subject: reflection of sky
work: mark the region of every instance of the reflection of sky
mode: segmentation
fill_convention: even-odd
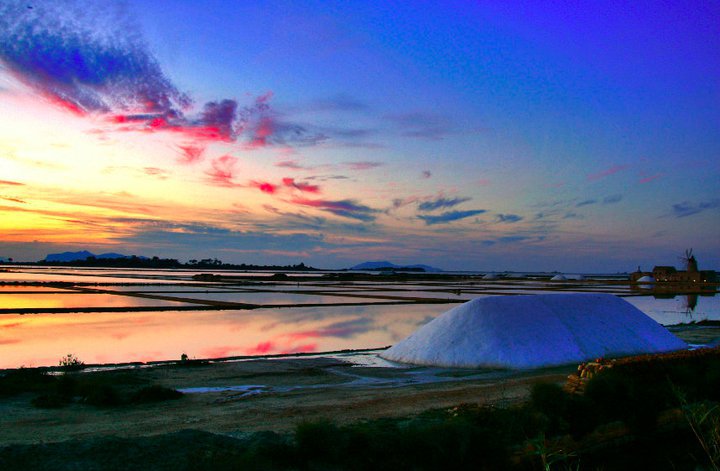
[[[105,294],[66,293],[38,294],[12,294],[0,293],[0,309],[43,308],[117,307],[160,306],[184,305],[177,301],[171,301]]]
[[[710,320],[720,320],[720,296],[698,296],[697,300],[697,304],[694,310],[689,310],[687,306],[687,295],[678,295],[671,299],[661,298],[655,298],[652,296],[636,296],[623,298],[644,312],[659,323],[665,325],[671,325],[681,323],[687,323],[695,321]]]
[[[72,353],[87,363],[100,363],[178,359],[182,353],[199,358],[305,352],[315,352],[388,346],[405,337],[430,318],[443,312],[449,307],[442,305],[384,305],[316,308],[262,309],[251,311],[190,311],[186,312],[61,314],[23,316],[9,315],[0,316],[0,367],[55,365],[61,356]]]

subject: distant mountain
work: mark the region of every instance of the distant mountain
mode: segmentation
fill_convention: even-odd
[[[97,259],[113,259],[124,258],[128,258],[129,256],[117,253],[105,253],[96,256]],[[146,258],[144,257],[139,257],[142,258]]]
[[[130,258],[130,256],[117,253],[107,253],[96,255],[89,251],[83,250],[84,251],[72,252],[66,252],[54,254],[48,254],[44,260],[48,262],[64,262],[83,261],[90,257],[94,257],[97,259],[113,259]],[[144,259],[146,257],[138,257]]]
[[[53,254],[49,254],[45,257],[45,261],[52,262],[69,262],[73,261],[84,260],[90,257],[95,255],[88,251],[80,251],[78,252],[66,252]]]
[[[390,270],[388,269],[401,270],[405,269],[414,270],[421,270],[427,272],[439,272],[444,271],[438,268],[422,264],[404,265],[397,265],[387,261],[371,261],[358,264],[348,269],[353,270]]]

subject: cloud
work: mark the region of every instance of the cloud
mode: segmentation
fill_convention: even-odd
[[[427,179],[431,178],[432,174],[429,170],[423,170],[421,174],[421,178],[426,179]]]
[[[151,176],[156,176],[161,179],[167,179],[168,177],[168,171],[166,170],[154,167],[145,167],[143,170],[144,173]]]
[[[594,199],[586,199],[576,204],[576,207],[580,207],[590,205],[596,204],[598,200]]]
[[[250,182],[250,186],[257,188],[261,191],[268,194],[273,194],[277,191],[277,186],[269,182],[257,181]]]
[[[567,212],[563,217],[563,219],[583,219],[585,218],[581,215],[571,211],[569,212]]]
[[[463,219],[487,212],[487,210],[469,210],[465,211],[456,211],[446,212],[439,215],[419,215],[418,218],[424,221],[428,225],[443,224]]]
[[[269,342],[262,342],[253,347],[246,349],[245,352],[248,355],[260,355],[267,354],[271,352],[277,348],[272,342],[268,341]]]
[[[26,184],[22,183],[13,181],[1,180],[0,181],[0,185],[13,186],[23,186]]]
[[[611,195],[604,198],[603,200],[603,204],[613,204],[621,201],[623,197],[619,194],[614,194],[616,195]]]
[[[643,176],[643,177],[639,179],[639,183],[642,184],[648,183],[657,179],[661,178],[663,175],[661,172],[660,174],[658,174],[647,176]]]
[[[288,160],[284,161],[276,162],[275,166],[282,168],[287,168],[295,170],[302,170],[311,169],[310,167],[306,167],[293,160]]]
[[[211,168],[204,173],[208,176],[211,183],[221,186],[236,186],[236,184],[232,181],[234,177],[235,167],[238,161],[236,157],[229,155],[226,155],[216,158],[211,161]]]
[[[197,142],[234,142],[241,138],[249,149],[275,144],[312,145],[327,139],[324,135],[310,132],[302,126],[281,121],[269,105],[272,91],[258,97],[251,106],[240,107],[235,99],[208,101],[197,112],[190,97],[175,86],[162,70],[157,60],[149,51],[138,29],[121,7],[96,6],[81,2],[45,2],[30,10],[20,1],[0,2],[0,62],[14,78],[27,85],[47,101],[78,116],[97,115],[103,117],[103,128],[95,130],[100,134],[107,132],[175,133],[193,142],[182,147],[180,163],[192,163],[200,158]]]
[[[374,214],[378,213],[379,211],[359,203],[351,199],[333,201],[329,200],[313,200],[301,198],[293,198],[290,202],[294,204],[316,208],[339,216],[367,222],[376,220]]]
[[[367,170],[371,169],[376,168],[383,165],[383,162],[365,161],[356,161],[352,162],[348,162],[344,164],[351,170]]]
[[[129,21],[112,8],[92,7],[84,3],[75,4],[64,2],[58,4],[44,3],[33,9],[26,8],[22,2],[8,1],[0,6],[0,60],[15,77],[31,87],[48,100],[79,115],[95,112],[108,112],[115,109],[138,110],[142,113],[167,114],[190,105],[190,99],[177,89],[164,74],[155,59],[150,55]],[[93,25],[95,21],[114,23],[112,30],[104,31]],[[87,9],[93,9],[89,15]]]
[[[505,236],[497,239],[497,241],[505,243],[510,243],[519,242],[531,239],[531,237],[525,236]]]
[[[524,218],[520,216],[512,214],[498,214],[496,220],[501,223],[515,223],[520,221]]]
[[[596,181],[615,174],[629,168],[629,165],[614,165],[604,170],[597,173],[587,175],[587,181]]]
[[[449,127],[445,119],[439,115],[423,112],[410,112],[412,113],[392,114],[386,115],[385,118],[390,122],[393,127],[399,131],[401,135],[408,137],[412,137],[430,140],[441,140],[445,138],[450,131]]]
[[[686,201],[672,205],[672,213],[675,217],[680,218],[689,216],[720,207],[720,198],[694,204]]]
[[[283,178],[282,181],[284,186],[293,188],[303,192],[314,193],[320,193],[320,189],[319,186],[301,182],[297,182],[292,178]]]
[[[311,111],[328,111],[335,112],[339,111],[350,112],[356,112],[368,109],[368,105],[348,95],[341,95],[315,100],[307,107]]]
[[[431,211],[443,208],[448,208],[453,207],[467,201],[472,199],[469,197],[463,197],[449,198],[441,197],[434,200],[422,202],[418,206],[419,211]]]
[[[180,163],[185,164],[191,164],[197,162],[201,160],[206,147],[190,144],[186,145],[179,145],[178,149],[180,153],[180,157],[176,160]]]
[[[10,197],[0,196],[0,199],[18,203],[26,204],[27,202],[23,200],[18,198]]]

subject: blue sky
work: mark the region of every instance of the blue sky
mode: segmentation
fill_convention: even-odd
[[[0,11],[0,165],[1,256],[34,261],[49,252],[84,248],[190,259],[212,257],[239,263],[299,263],[338,268],[373,259],[436,265],[446,269],[503,270],[620,271],[676,262],[686,248],[693,247],[702,266],[720,267],[720,6],[715,2],[555,2],[273,2],[170,1],[85,4],[73,2],[5,2]]]

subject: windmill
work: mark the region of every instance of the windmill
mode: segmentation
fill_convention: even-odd
[[[686,272],[697,272],[698,270],[697,260],[695,258],[692,252],[692,248],[685,250],[685,256],[680,258],[684,263],[686,267]]]

